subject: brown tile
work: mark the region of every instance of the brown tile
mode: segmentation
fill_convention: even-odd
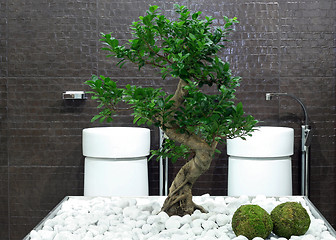
[[[44,218],[50,210],[51,211],[65,196],[72,195],[83,195],[83,167],[9,167],[9,200],[10,222],[10,232],[15,240],[19,237],[23,238],[28,232],[34,228],[36,224]]]
[[[80,76],[87,76],[96,71],[97,67],[96,55],[97,49],[97,4],[80,1],[58,1],[51,4],[41,1],[27,2],[17,5],[15,1],[8,1],[8,39],[11,43],[8,47],[8,57],[10,60],[8,72],[9,76],[69,76],[73,77]]]
[[[7,1],[3,0],[1,0],[0,3],[0,16],[2,16],[0,19],[0,78],[2,77],[6,77],[8,74],[8,57],[7,53],[8,43],[8,39],[7,41],[8,36],[7,31],[8,27],[6,19],[7,17]]]
[[[0,239],[8,239],[9,235],[9,221],[8,202],[8,168],[6,167],[0,167]]]

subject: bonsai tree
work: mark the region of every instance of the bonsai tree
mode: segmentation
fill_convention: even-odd
[[[182,158],[188,160],[178,172],[169,189],[169,193],[161,209],[169,215],[179,215],[192,214],[196,208],[205,211],[202,207],[195,204],[192,200],[192,188],[197,179],[209,168],[219,143],[224,142],[226,138],[244,137],[252,131],[256,121],[252,116],[245,115],[241,103],[235,103],[235,89],[239,84],[240,77],[232,77],[229,63],[222,60],[218,55],[219,51],[225,47],[225,42],[233,24],[239,22],[234,18],[224,17],[224,24],[219,27],[212,27],[214,18],[206,16],[201,20],[201,12],[192,13],[184,6],[174,5],[178,17],[173,21],[162,15],[158,6],[150,6],[145,16],[141,16],[138,21],[132,23],[131,28],[133,38],[123,45],[110,34],[102,34],[102,41],[105,45],[103,49],[109,53],[108,57],[115,57],[121,60],[116,64],[122,67],[126,61],[136,64],[140,69],[147,65],[160,70],[163,82],[169,76],[177,79],[176,91],[170,94],[165,92],[162,88],[143,87],[127,85],[123,87],[118,87],[116,82],[105,76],[92,76],[92,79],[86,82],[92,89],[92,98],[98,101],[101,112],[91,119],[110,122],[115,114],[127,106],[133,111],[134,123],[140,124],[154,125],[161,128],[168,137],[161,148],[157,150],[152,150],[152,157],[168,157],[173,163]],[[201,88],[205,85],[209,86],[214,94],[207,94]]]

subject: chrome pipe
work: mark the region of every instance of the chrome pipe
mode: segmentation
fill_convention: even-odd
[[[165,160],[165,170],[164,185],[164,196],[167,196],[168,194],[168,161],[169,161],[167,157]]]
[[[309,145],[306,144],[310,133],[310,130],[308,125],[302,125],[301,128],[301,135],[302,133],[301,142],[301,162],[302,166],[301,173],[301,195],[305,196],[309,196],[309,188],[308,190],[309,182]]]
[[[296,100],[300,105],[304,113],[304,125],[301,126],[301,167],[302,165],[301,172],[301,195],[306,196],[310,195],[309,194],[309,148],[312,136],[310,128],[308,124],[308,114],[305,106],[301,100],[295,96],[291,94],[285,93],[266,93],[265,97],[267,101],[271,100],[273,96],[287,96],[292,98]]]
[[[164,158],[160,157],[159,164],[159,194],[160,196],[164,196],[168,195],[168,158],[162,159]],[[160,149],[161,149],[165,138],[167,137],[164,133],[160,127],[159,131],[160,137],[159,143],[160,145]]]
[[[159,195],[162,196],[164,195],[164,186],[163,188],[164,178],[163,170],[164,168],[163,163],[163,159],[164,158],[160,157],[159,162]],[[161,150],[162,146],[164,138],[164,134],[160,127],[159,132],[159,146]]]

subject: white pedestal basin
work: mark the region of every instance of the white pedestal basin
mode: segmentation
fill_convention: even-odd
[[[293,155],[294,141],[294,129],[285,127],[268,127],[264,126],[256,128],[251,137],[246,137],[246,141],[240,138],[228,139],[227,144],[227,153],[229,157],[228,184],[228,196],[235,196],[244,195],[253,196],[259,195],[274,196],[287,196],[292,195],[292,182],[291,155]]]
[[[148,180],[147,159],[150,149],[150,130],[146,128],[132,127],[98,127],[84,129],[82,139],[83,143],[83,155],[87,157],[85,158],[84,181],[84,196],[148,196]]]

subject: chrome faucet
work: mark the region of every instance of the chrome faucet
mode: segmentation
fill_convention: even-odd
[[[271,100],[273,96],[287,96],[292,98],[296,100],[300,105],[301,106],[304,113],[304,125],[301,126],[301,162],[302,166],[301,173],[301,195],[305,196],[309,196],[308,190],[309,192],[309,149],[311,142],[312,138],[311,129],[309,125],[308,124],[308,114],[305,106],[301,100],[295,96],[291,94],[285,93],[266,93],[266,100]]]

